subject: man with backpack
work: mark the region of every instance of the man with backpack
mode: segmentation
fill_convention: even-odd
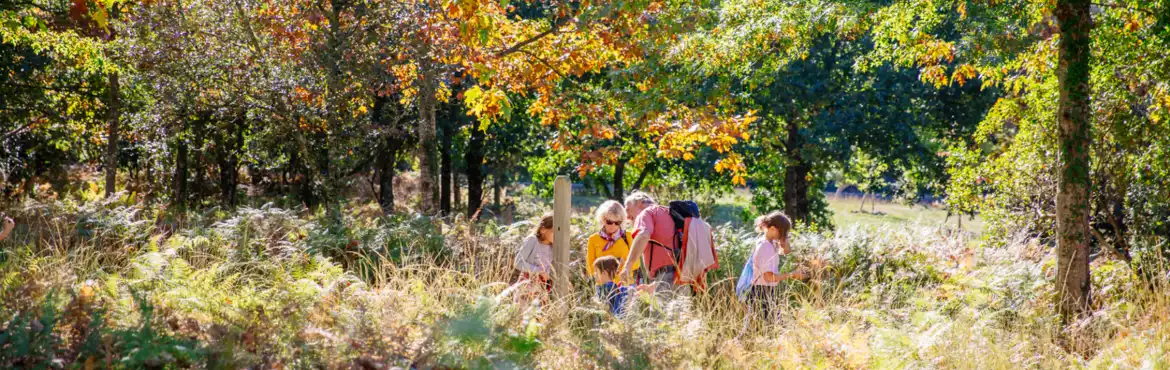
[[[647,269],[649,281],[657,284],[657,292],[673,292],[684,295],[691,294],[689,287],[680,287],[675,284],[690,284],[697,276],[680,275],[680,268],[689,267],[690,275],[701,274],[713,266],[717,266],[709,228],[698,227],[694,229],[706,233],[702,236],[704,253],[691,252],[692,260],[687,260],[684,243],[689,227],[692,223],[706,225],[699,217],[697,204],[689,201],[671,202],[669,207],[657,203],[652,196],[643,192],[634,192],[625,199],[627,218],[633,220],[633,239],[629,255],[624,264],[620,276],[632,282],[633,262],[641,258]],[[701,266],[694,264],[702,260]]]

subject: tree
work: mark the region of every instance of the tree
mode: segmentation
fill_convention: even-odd
[[[1056,278],[1058,311],[1067,325],[1075,317],[1081,317],[1089,310],[1091,285],[1089,270],[1089,239],[1090,191],[1091,187],[1090,170],[1091,121],[1090,88],[1090,37],[1092,26],[1089,0],[1058,0],[1056,4],[1055,15],[1060,26],[1059,52],[1058,64],[1055,72],[1059,81],[1060,96],[1058,105],[1059,177],[1056,211],[1058,241]]]
[[[595,177],[603,183],[596,185],[610,199],[623,200],[629,184],[631,189],[640,188],[648,175],[656,170],[656,166],[665,159],[657,158],[663,141],[660,135],[644,132],[645,127],[635,123],[638,113],[625,104],[625,100],[611,92],[637,88],[626,77],[614,76],[615,70],[599,73],[594,73],[570,80],[557,99],[559,106],[546,112],[558,117],[552,149],[575,157],[575,165],[569,167],[581,179]],[[546,174],[550,180],[561,171],[561,166],[545,166],[550,172]],[[635,177],[632,183],[626,180],[628,174]],[[544,183],[551,190],[551,181]]]
[[[413,139],[413,135],[408,127],[409,119],[406,112],[409,107],[399,103],[395,96],[387,95],[382,95],[374,97],[373,113],[374,127],[378,133],[375,137],[377,150],[376,171],[379,183],[378,201],[383,213],[387,215],[393,213],[396,201],[393,183],[401,156],[406,153]]]
[[[109,46],[105,38],[110,12],[116,14],[121,2],[106,2],[90,8],[86,3],[60,3],[11,2],[0,5],[0,99],[0,173],[5,193],[15,190],[8,185],[24,182],[26,191],[32,191],[35,178],[46,175],[58,179],[65,174],[63,166],[74,163],[89,163],[101,157],[98,143],[104,142],[100,136],[93,136],[101,122],[91,113],[100,108],[108,95],[107,76],[118,71],[118,66],[109,59]],[[53,181],[54,187],[59,189],[59,181]]]
[[[876,206],[876,193],[885,183],[884,177],[885,173],[888,169],[888,163],[879,160],[866,152],[862,150],[855,150],[846,166],[845,177],[849,183],[856,185],[863,193],[862,201],[859,206],[859,212],[863,209],[866,196],[873,194],[875,195],[871,201],[871,214]]]
[[[115,191],[116,183],[116,177],[118,165],[118,143],[120,136],[121,97],[119,85],[119,75],[115,72],[109,74],[106,96],[107,116],[107,143],[103,161],[106,170],[105,179],[105,192],[107,197],[112,195]]]
[[[247,125],[245,98],[254,81],[252,59],[238,57],[245,55],[255,57],[256,51],[244,45],[240,22],[219,22],[214,19],[223,16],[244,17],[240,10],[225,2],[198,2],[182,8],[178,3],[162,1],[138,6],[125,23],[118,26],[122,36],[118,40],[128,64],[134,67],[132,71],[119,77],[121,82],[146,89],[144,109],[127,113],[137,124],[129,134],[143,137],[147,147],[161,149],[148,151],[150,166],[156,167],[162,183],[170,182],[171,201],[180,210],[193,200],[198,202],[209,189],[207,178],[212,167],[204,165],[204,159],[216,153],[221,200],[227,205],[233,205],[238,162]]]
[[[1150,159],[1162,154],[1135,154],[1158,144],[1138,137],[1161,137],[1162,127],[1163,91],[1146,87],[1142,80],[1165,78],[1165,72],[1149,66],[1148,59],[1159,53],[1147,47],[1166,43],[1166,4],[1162,2],[1108,2],[1092,5],[1087,2],[1008,2],[990,3],[955,1],[928,4],[898,2],[882,8],[875,16],[881,40],[873,55],[878,59],[921,69],[923,81],[941,86],[978,77],[988,86],[1002,86],[1008,95],[996,102],[975,135],[975,146],[956,146],[964,158],[979,157],[978,165],[949,185],[965,194],[985,194],[980,208],[991,222],[992,234],[1022,229],[1055,243],[1058,261],[1057,306],[1066,324],[1086,312],[1090,286],[1088,264],[1093,242],[1125,258],[1125,240],[1154,241],[1153,230],[1142,226],[1144,237],[1131,234],[1123,215],[1129,212],[1135,224],[1150,225],[1150,208],[1123,205],[1165,204],[1138,191],[1120,195],[1123,189],[1152,189],[1157,186],[1143,179],[1159,178],[1160,165],[1132,167],[1122,164],[1138,158]],[[941,24],[952,24],[958,33],[946,34],[937,32]],[[951,69],[939,62],[957,62]],[[1090,192],[1091,184],[1104,184]]]

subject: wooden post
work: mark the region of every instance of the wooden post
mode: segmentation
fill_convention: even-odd
[[[570,242],[571,235],[570,230],[571,208],[571,184],[568,177],[563,175],[557,177],[554,183],[554,240],[553,249],[554,259],[553,263],[554,275],[554,293],[557,298],[568,296],[570,290],[569,273],[568,266]]]

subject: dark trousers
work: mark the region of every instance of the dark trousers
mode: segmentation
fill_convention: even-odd
[[[748,293],[747,302],[751,310],[750,314],[767,322],[775,320],[777,313],[776,286],[768,286],[754,285]]]

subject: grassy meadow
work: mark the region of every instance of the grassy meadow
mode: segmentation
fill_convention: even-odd
[[[627,368],[867,368],[890,369],[919,368],[1170,368],[1170,297],[1164,277],[1146,285],[1124,263],[1103,258],[1094,261],[1093,315],[1062,336],[1052,305],[1054,263],[1049,248],[1023,238],[998,248],[983,247],[975,234],[939,227],[938,211],[878,203],[879,216],[839,212],[836,233],[797,232],[792,238],[797,261],[815,271],[810,282],[788,284],[778,321],[746,321],[747,308],[733,297],[733,284],[756,234],[740,222],[722,222],[716,231],[722,265],[711,276],[711,291],[690,299],[662,300],[640,295],[627,317],[613,318],[591,295],[591,284],[581,265],[583,240],[594,228],[585,211],[573,217],[573,295],[542,305],[515,303],[511,259],[520,241],[530,230],[529,218],[544,208],[532,200],[518,200],[516,223],[473,226],[459,216],[441,221],[415,216],[379,217],[375,203],[349,205],[342,224],[327,224],[321,215],[267,204],[230,211],[213,209],[181,215],[140,203],[130,196],[104,201],[91,192],[73,200],[27,200],[8,209],[21,224],[11,238],[0,243],[0,316],[5,320],[0,338],[0,366],[11,368],[548,368],[552,369]],[[833,202],[834,210],[855,208],[856,203]]]
[[[895,226],[914,225],[932,227],[947,227],[957,229],[959,225],[957,215],[951,215],[948,219],[946,210],[941,207],[923,204],[908,205],[903,203],[878,200],[875,204],[866,198],[863,208],[861,198],[827,195],[829,207],[833,212],[833,220],[836,225],[849,226],[857,224]],[[983,220],[979,217],[963,216],[962,225],[962,230],[977,235],[983,234]]]
[[[839,227],[866,226],[920,226],[959,229],[958,215],[947,216],[946,210],[940,205],[922,203],[910,204],[880,200],[874,202],[868,197],[863,201],[859,196],[846,194],[838,195],[828,192],[825,197],[833,214],[833,223]],[[729,194],[711,199],[699,199],[707,219],[714,223],[729,223],[740,226],[750,223],[744,211],[751,207],[751,194],[749,190],[740,188]],[[595,195],[575,195],[573,199],[574,212],[591,212],[593,208],[606,199]],[[983,231],[983,220],[977,215],[973,217],[964,216],[962,222],[962,230],[978,237]]]

